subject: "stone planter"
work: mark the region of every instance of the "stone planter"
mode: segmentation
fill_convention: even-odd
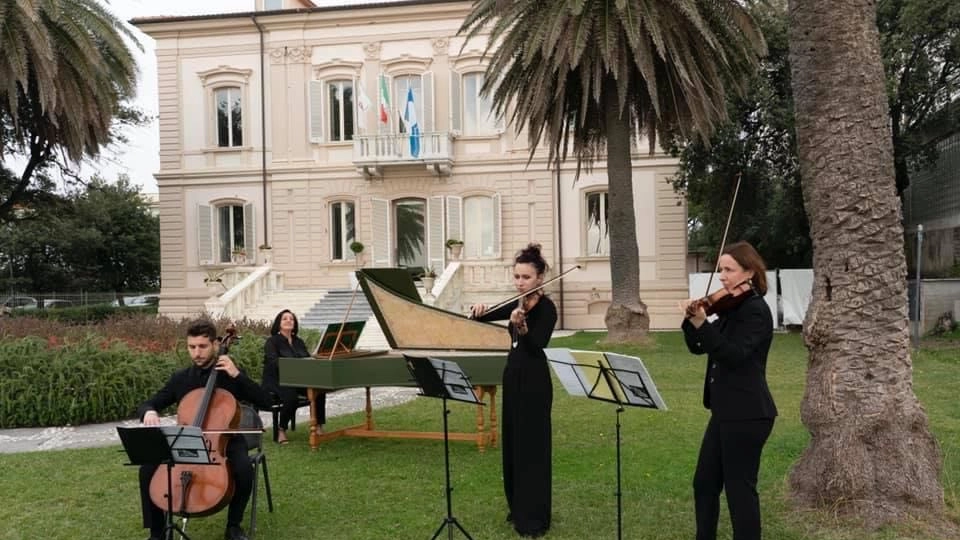
[[[434,287],[436,277],[425,277],[427,276],[421,278],[426,294],[432,295],[432,290]]]

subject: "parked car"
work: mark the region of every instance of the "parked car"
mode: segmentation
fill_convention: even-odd
[[[72,300],[53,298],[43,299],[43,309],[55,309],[66,308],[75,306],[75,304]]]
[[[127,296],[123,297],[124,305],[127,306],[155,306],[159,304],[159,294],[145,294],[147,295],[131,296]],[[115,300],[112,303],[113,306],[119,306],[119,301]]]
[[[4,308],[8,310],[17,309],[38,309],[38,302],[36,298],[27,296],[9,296],[0,303],[0,308]]]

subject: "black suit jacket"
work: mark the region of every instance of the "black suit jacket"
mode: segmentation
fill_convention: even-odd
[[[682,327],[688,348],[693,354],[708,354],[708,359],[704,384],[703,404],[719,420],[744,420],[773,418],[777,416],[777,410],[767,384],[765,375],[767,359],[773,336],[773,325],[770,310],[761,296],[751,292],[749,297],[737,307],[723,314],[715,322],[705,322],[698,330],[688,319],[684,320]]]

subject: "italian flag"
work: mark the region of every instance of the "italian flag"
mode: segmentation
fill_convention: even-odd
[[[390,100],[390,93],[386,76],[380,74],[380,103],[379,116],[380,122],[385,124],[389,122]]]

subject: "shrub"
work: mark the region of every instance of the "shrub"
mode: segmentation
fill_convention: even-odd
[[[174,321],[164,317],[129,313],[97,324],[76,325],[42,318],[18,318],[5,320],[0,332],[0,428],[61,426],[113,421],[132,418],[138,406],[159,389],[174,371],[190,365],[191,361],[185,347],[185,332],[189,321]],[[269,330],[269,324],[256,321],[237,321],[239,340],[231,347],[230,354],[238,366],[257,382],[261,380],[263,361],[263,344]],[[301,336],[311,348],[319,339],[319,331],[305,329]],[[224,328],[227,321],[217,321],[217,328]]]

